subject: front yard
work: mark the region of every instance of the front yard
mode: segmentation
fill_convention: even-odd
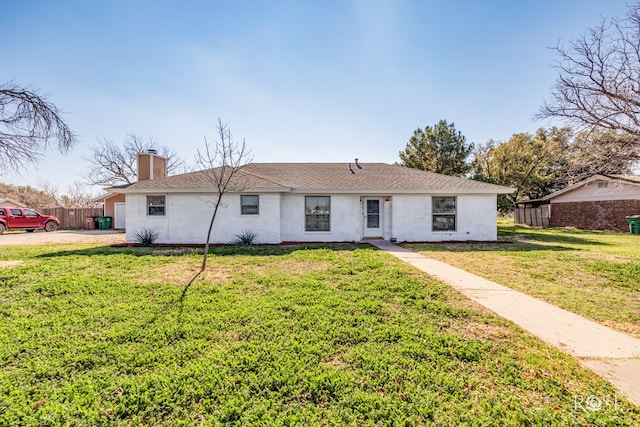
[[[638,425],[640,410],[624,401],[610,386],[569,358],[390,256],[367,245],[287,246],[213,249],[208,272],[180,300],[184,286],[200,263],[199,254],[79,244],[72,245],[13,247],[0,254],[0,425],[354,425]],[[540,240],[519,245],[544,252],[544,245],[554,255],[591,253],[587,250],[557,249],[562,245],[583,245],[586,237],[568,234],[563,243]],[[608,254],[609,260],[585,258],[590,262],[615,262],[635,256],[625,252]],[[458,246],[455,254],[474,258],[480,250]],[[588,404],[593,395],[606,405]],[[486,252],[496,256],[496,247]]]
[[[640,235],[559,229],[544,230],[513,226],[512,222],[501,221],[499,225],[499,239],[508,243],[486,244],[443,244],[405,245],[409,248],[432,258],[440,260],[519,291],[526,293],[619,330],[640,338]]]

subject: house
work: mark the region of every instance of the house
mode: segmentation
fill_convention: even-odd
[[[102,216],[112,217],[113,221],[111,225],[113,229],[126,229],[125,195],[122,193],[105,193],[91,200],[95,203],[102,203]],[[112,187],[112,189],[116,189],[119,187]]]
[[[113,217],[112,228],[117,229],[126,229],[126,221],[125,194],[117,190],[126,188],[131,184],[125,184],[118,186],[110,187],[108,193],[98,196],[91,201],[103,204],[103,216]],[[157,150],[149,150],[146,152],[138,153],[138,162],[137,160],[138,169],[137,173],[138,181],[142,181],[162,178],[166,176],[167,158],[157,155]]]
[[[640,176],[630,175],[613,175],[609,176],[597,174],[544,197],[540,199],[520,202],[532,208],[522,208],[518,210],[540,210],[548,219],[548,226],[555,227],[573,227],[592,230],[607,230],[628,231],[629,227],[625,217],[640,214]],[[521,215],[523,219],[516,222],[523,223],[536,215]]]
[[[239,170],[218,212],[211,243],[228,243],[236,240],[236,235],[246,231],[256,233],[258,243],[307,242],[349,242],[367,239],[395,239],[399,241],[491,241],[497,239],[496,212],[496,195],[512,192],[511,188],[382,163],[344,163],[251,163]],[[158,233],[157,243],[204,243],[212,212],[212,205],[216,198],[207,170],[172,176],[151,177],[127,186],[106,189],[110,194],[123,194],[126,201],[126,241],[135,242],[135,233],[148,228]],[[147,169],[146,161],[156,161],[154,155],[141,158],[142,168]]]
[[[21,203],[11,199],[7,198],[0,198],[0,207],[5,207],[12,208],[10,207],[22,208],[26,208],[27,206]]]

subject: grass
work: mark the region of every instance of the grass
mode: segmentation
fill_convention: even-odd
[[[367,245],[266,247],[262,246],[213,248],[207,275],[191,287],[181,303],[183,286],[199,266],[199,254],[183,250],[157,252],[150,248],[113,248],[77,244],[71,245],[16,247],[0,252],[0,425],[84,426],[105,425],[454,425],[637,425],[640,410],[624,401],[610,386],[569,357],[549,347],[390,256]],[[613,403],[596,411],[580,403],[594,395]]]
[[[545,300],[554,304],[640,338],[640,236],[620,233],[592,232],[570,229],[537,229],[514,226],[512,222],[502,220],[499,224],[499,239],[511,243],[485,244],[426,244],[406,246],[423,254],[461,268],[501,284]]]

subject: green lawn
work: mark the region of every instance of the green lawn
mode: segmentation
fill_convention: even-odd
[[[487,244],[426,244],[405,246],[433,258],[441,260],[509,287],[521,291],[640,338],[640,236],[620,233],[590,232],[571,229],[536,229],[514,226],[512,222],[502,220],[499,224],[499,239],[509,243]]]
[[[0,262],[0,425],[84,426],[105,425],[434,425],[443,426],[516,425],[638,425],[640,409],[628,404],[610,386],[565,355],[549,347],[390,256],[367,245],[295,246],[214,248],[206,276],[191,287],[181,302],[183,287],[199,264],[198,254],[156,253],[146,248],[111,248],[85,244],[31,247],[2,247]],[[584,404],[591,395],[609,403],[599,409]]]

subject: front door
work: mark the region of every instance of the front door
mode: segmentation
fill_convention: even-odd
[[[383,217],[382,200],[378,198],[365,198],[363,207],[364,213],[364,237],[376,237],[383,238]]]

